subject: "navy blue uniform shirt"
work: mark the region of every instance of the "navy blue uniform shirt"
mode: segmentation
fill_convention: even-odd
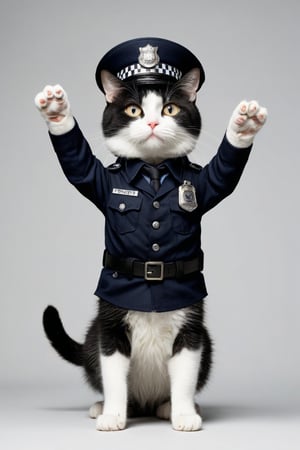
[[[132,257],[142,261],[160,261],[164,262],[190,260],[201,254],[201,216],[212,208],[233,191],[239,180],[250,153],[250,149],[239,149],[234,147],[224,138],[216,154],[208,165],[202,168],[190,162],[187,157],[165,160],[169,173],[156,194],[141,172],[143,161],[136,159],[130,160],[119,158],[116,163],[106,168],[102,164],[92,153],[90,147],[77,124],[70,132],[59,136],[50,135],[55,150],[66,177],[78,190],[101,210],[105,217],[105,243],[107,251],[114,256],[125,258]],[[204,277],[200,271],[181,279],[166,279],[162,281],[150,281],[137,277],[131,277],[103,268],[95,294],[104,300],[120,307],[133,310],[162,312],[185,307],[197,302],[207,295]],[[178,187],[188,180],[195,187],[198,206],[194,211],[188,212],[180,208],[178,200]]]

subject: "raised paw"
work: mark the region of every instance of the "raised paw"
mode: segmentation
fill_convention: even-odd
[[[172,426],[174,430],[179,431],[186,431],[184,432],[196,431],[200,430],[202,426],[202,419],[200,415],[198,414],[193,414],[189,415],[176,415],[172,417]]]
[[[52,85],[47,85],[43,90],[36,95],[35,100],[35,104],[40,111],[42,115],[47,121],[54,122],[59,122],[63,120],[69,113],[69,104],[66,92],[64,90],[60,85],[50,86]]]
[[[231,144],[237,147],[246,147],[252,144],[254,138],[257,133],[262,127],[266,121],[267,117],[267,109],[259,105],[258,101],[242,101],[235,109],[231,117],[226,134],[228,139]]]
[[[125,429],[126,425],[126,418],[121,416],[122,415],[117,415],[101,414],[103,415],[98,416],[96,424],[96,429],[100,431],[119,431]]]
[[[103,413],[104,403],[105,402],[97,402],[91,406],[89,410],[89,417],[93,419],[95,419],[100,415]]]

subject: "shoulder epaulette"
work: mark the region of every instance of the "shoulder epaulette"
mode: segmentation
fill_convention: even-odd
[[[121,163],[117,162],[116,162],[112,164],[107,167],[108,170],[113,172],[118,171],[122,167]]]
[[[200,172],[202,170],[202,166],[199,165],[195,163],[191,162],[189,162],[188,167],[198,172]]]

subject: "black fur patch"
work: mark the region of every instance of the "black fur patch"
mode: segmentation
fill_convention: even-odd
[[[102,126],[103,132],[105,137],[111,137],[116,135],[133,120],[137,119],[131,118],[125,114],[124,109],[130,104],[136,104],[141,106],[142,100],[150,91],[154,91],[162,97],[164,105],[171,102],[175,103],[181,108],[180,113],[173,119],[190,134],[196,138],[200,133],[201,127],[201,116],[194,102],[189,101],[184,91],[180,88],[176,89],[176,85],[159,85],[147,86],[147,88],[129,83],[124,83],[125,87],[119,94],[117,98],[112,103],[108,103],[103,113]]]

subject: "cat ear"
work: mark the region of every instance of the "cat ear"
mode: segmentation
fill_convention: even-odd
[[[192,102],[196,101],[197,92],[200,82],[200,70],[199,68],[195,68],[193,69],[192,69],[183,76],[176,84],[176,88],[182,89],[187,95],[189,97],[189,101]]]
[[[113,75],[108,71],[102,69],[101,74],[101,80],[104,92],[105,92],[106,99],[108,103],[112,103],[117,96],[118,96],[120,92],[124,87],[122,83],[118,78]]]

